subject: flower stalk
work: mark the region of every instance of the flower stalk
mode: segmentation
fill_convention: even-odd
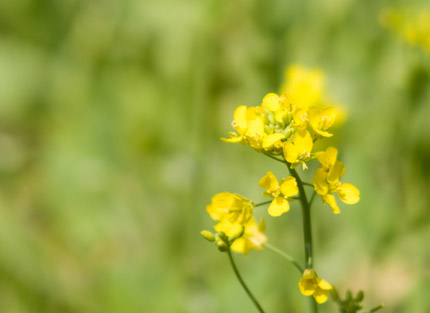
[[[244,281],[239,272],[232,256],[230,248],[227,249],[227,254],[231,265],[235,274],[241,285],[255,306],[260,313],[264,313],[264,311],[261,306],[256,299]]]

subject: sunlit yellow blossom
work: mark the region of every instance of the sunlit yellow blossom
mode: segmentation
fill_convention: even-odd
[[[329,107],[334,110],[334,114],[337,118],[332,121],[329,127],[326,123],[329,121],[324,121],[324,124],[318,127],[320,120],[318,120],[318,123],[312,122],[311,127],[322,132],[326,130],[331,126],[336,127],[340,126],[344,121],[346,114],[343,106],[334,103],[330,98],[325,87],[325,77],[322,71],[318,69],[312,69],[297,65],[292,65],[285,71],[285,80],[281,88],[281,93],[287,96],[294,116],[294,124],[295,128],[301,130],[305,129],[309,119],[308,113],[308,109],[312,108],[323,109]],[[334,115],[330,112],[329,116],[332,117]],[[325,133],[320,135],[327,137]]]
[[[426,52],[430,53],[430,10],[399,9],[385,9],[380,16],[380,20],[382,25],[392,30],[410,44],[423,48]]]
[[[253,214],[254,203],[246,198],[239,195],[225,192],[214,195],[212,198],[211,204],[207,205],[206,209],[212,219],[221,223],[226,222],[233,224],[245,225],[251,218]]]
[[[321,105],[323,95],[324,83],[325,78],[322,72],[317,69],[312,69],[310,70],[300,66],[295,65],[288,68],[285,74],[286,80],[280,91],[284,94],[287,95],[292,105],[298,108],[307,108]]]
[[[275,121],[279,123],[284,123],[287,116],[290,110],[290,106],[289,102],[285,96],[283,95],[278,95],[275,93],[268,93],[263,99],[262,106],[270,112],[274,114]]]
[[[279,216],[286,212],[290,210],[289,201],[293,200],[290,198],[298,194],[298,190],[297,183],[295,178],[291,176],[285,179],[281,180],[281,184],[279,184],[277,179],[272,172],[268,171],[266,175],[259,180],[259,186],[266,190],[263,195],[274,198],[269,207],[268,211],[271,216]]]
[[[338,214],[340,211],[333,194],[337,194],[342,201],[347,204],[354,204],[358,202],[360,198],[360,192],[354,185],[347,183],[341,183],[340,179],[345,173],[345,168],[343,163],[337,160],[337,149],[330,147],[324,152],[318,153],[317,157],[322,166],[323,167],[318,168],[312,182],[316,191],[322,198],[323,202],[328,204],[332,209],[333,213]]]
[[[308,131],[299,131],[295,133],[293,142],[288,141],[284,142],[283,151],[286,161],[290,163],[293,168],[302,162],[304,170],[307,167],[305,163],[313,158],[311,154],[313,145],[313,141],[311,136]]]
[[[253,107],[239,106],[234,113],[234,120],[232,124],[234,129],[238,132],[238,134],[231,132],[229,134],[231,138],[222,138],[223,141],[237,143],[239,142],[248,145],[257,150],[260,150],[262,147],[262,143],[265,135],[264,126],[264,122],[263,109],[260,107]]]
[[[251,218],[245,226],[245,229],[242,236],[234,241],[231,246],[231,250],[247,255],[251,249],[258,250],[263,250],[263,244],[268,240],[264,234],[265,228],[265,224],[263,220],[257,225],[255,219]]]
[[[326,137],[331,137],[332,134],[325,131],[332,126],[335,121],[336,115],[336,110],[332,107],[326,107],[321,109],[315,108],[310,109],[308,114],[309,116],[309,123],[313,130],[319,135]]]
[[[299,282],[299,287],[302,294],[306,296],[313,296],[317,302],[321,304],[327,301],[328,297],[328,291],[334,288],[326,281],[318,277],[316,272],[312,269],[306,269],[304,272],[302,277]]]

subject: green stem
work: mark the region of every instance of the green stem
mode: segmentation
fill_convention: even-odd
[[[299,264],[296,260],[295,260],[289,255],[277,248],[267,243],[264,243],[264,246],[270,250],[278,254],[286,259],[294,265],[298,270],[300,274],[303,274],[304,270]]]
[[[257,207],[262,206],[268,204],[269,204],[274,200],[270,200],[270,201],[263,202],[255,204],[254,207]]]
[[[291,169],[291,164],[284,160],[291,175],[296,179],[299,191],[299,199],[301,203],[302,208],[303,222],[304,242],[305,256],[305,268],[313,268],[313,254],[312,247],[313,249],[312,240],[311,220],[310,211],[310,205],[307,199],[303,183],[295,169]],[[315,300],[312,296],[309,301],[310,302],[311,312],[316,313],[318,312],[318,308]]]
[[[383,308],[384,306],[385,305],[381,304],[380,305],[370,310],[369,313],[372,313],[377,311]]]
[[[285,163],[285,161],[281,159],[279,159],[275,157],[270,154],[266,153],[264,153],[265,155],[279,162]]]
[[[316,195],[316,191],[314,190],[310,200],[309,203],[309,207],[311,207],[313,202]]]
[[[234,272],[240,283],[247,294],[256,307],[260,313],[264,313],[264,311],[260,305],[247,286],[243,280],[236,266],[231,253],[230,248],[228,248],[227,253]]]
[[[295,170],[291,168],[289,163],[286,161],[289,172],[296,179],[299,191],[299,199],[301,203],[302,207],[303,219],[304,243],[305,247],[305,260],[306,268],[313,268],[312,240],[311,224],[310,213],[310,207],[306,195],[303,184],[299,176]]]
[[[303,183],[303,185],[307,186],[314,187],[314,185],[310,183],[305,182],[301,182]]]

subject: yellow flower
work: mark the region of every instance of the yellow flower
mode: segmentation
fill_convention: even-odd
[[[274,118],[277,123],[284,123],[291,108],[291,107],[287,99],[284,95],[278,95],[275,93],[268,93],[263,99],[262,104],[263,108],[267,109],[270,112],[274,114]]]
[[[299,287],[302,294],[306,296],[310,296],[312,295],[319,304],[326,302],[328,298],[328,291],[333,288],[328,282],[318,277],[316,272],[312,269],[306,269],[304,272],[302,277],[299,282]]]
[[[289,201],[293,200],[290,198],[298,194],[298,190],[297,183],[295,178],[291,176],[285,179],[281,180],[281,184],[279,186],[278,180],[272,172],[268,171],[266,175],[259,180],[259,186],[266,190],[263,195],[274,198],[269,207],[268,212],[271,216],[279,216],[286,212],[290,210]]]
[[[325,131],[332,126],[335,121],[336,115],[337,113],[335,108],[331,107],[326,107],[321,109],[314,108],[309,111],[309,123],[313,130],[319,135],[326,137],[331,137],[332,134]]]
[[[337,161],[337,149],[330,147],[324,152],[317,153],[317,158],[322,165],[322,167],[318,168],[312,182],[317,193],[322,196],[323,202],[328,204],[332,208],[332,212],[339,215],[340,211],[333,194],[336,193],[343,202],[347,204],[354,204],[358,202],[360,198],[360,192],[354,185],[347,183],[341,183],[340,179],[345,173],[345,168],[342,162]]]
[[[406,9],[387,9],[382,11],[380,15],[380,21],[382,25],[392,30],[399,36],[412,45],[419,46],[426,52],[430,53],[430,10],[417,10],[408,8]]]
[[[323,73],[317,69],[309,69],[296,65],[295,65],[288,68],[285,74],[286,81],[282,87],[281,92],[286,95],[287,95],[292,105],[298,108],[307,108],[320,105],[322,100],[324,88],[324,81],[325,79]]]
[[[295,133],[293,143],[288,141],[284,142],[283,150],[284,156],[287,162],[291,163],[292,168],[296,167],[299,163],[303,163],[303,168],[306,169],[307,167],[305,163],[313,158],[311,154],[313,143],[312,137],[308,131],[299,131]]]
[[[239,106],[234,113],[234,120],[232,124],[233,128],[238,132],[238,134],[231,132],[229,134],[231,138],[221,138],[223,141],[228,142],[238,143],[239,142],[248,145],[257,150],[260,150],[262,147],[262,142],[264,138],[265,134],[264,127],[264,122],[263,109],[260,107],[253,107]]]
[[[215,195],[212,198],[211,204],[207,205],[206,209],[212,219],[221,223],[226,222],[233,224],[245,225],[251,218],[253,214],[254,203],[244,197],[237,194],[227,193],[229,192],[224,192]]]
[[[340,126],[343,122],[345,118],[345,112],[342,106],[334,103],[327,94],[325,87],[325,75],[321,70],[308,68],[298,65],[292,65],[285,71],[285,80],[281,88],[281,93],[287,95],[294,114],[294,110],[305,110],[296,112],[294,127],[301,130],[305,128],[311,116],[305,116],[309,109],[312,108],[321,109],[329,107],[333,109],[335,114],[338,118],[333,122],[337,124],[330,126]],[[315,127],[319,130],[323,130],[322,127]],[[311,125],[313,129],[315,125]]]
[[[231,246],[231,250],[247,255],[251,249],[258,250],[263,250],[263,244],[268,240],[264,234],[265,228],[265,224],[263,220],[257,225],[255,219],[251,218],[245,226],[245,229],[242,236],[234,241]]]

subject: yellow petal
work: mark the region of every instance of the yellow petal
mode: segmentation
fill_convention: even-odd
[[[300,152],[296,147],[295,145],[290,142],[286,141],[288,142],[284,142],[283,150],[284,156],[287,162],[292,163],[296,163]]]
[[[345,168],[343,163],[339,161],[336,161],[335,163],[330,169],[327,175],[327,180],[328,182],[333,184],[337,183],[340,179],[345,173]]]
[[[268,209],[268,213],[272,216],[275,217],[279,216],[288,211],[289,211],[290,207],[289,206],[288,200],[282,197],[276,197],[272,202],[269,207]]]
[[[340,211],[337,205],[335,198],[332,194],[328,194],[324,196],[323,195],[323,200],[330,206],[334,214],[339,214],[340,212]]]
[[[239,233],[243,232],[243,225],[242,225],[238,223],[232,223],[228,221],[223,221],[219,223],[214,227],[215,231],[219,232],[223,232],[228,236],[233,236]]]
[[[307,153],[311,153],[313,145],[313,141],[311,136],[309,132],[307,131],[303,131],[305,132],[296,132],[294,139],[294,144],[300,152],[301,153],[305,152]]]
[[[270,171],[268,171],[266,175],[260,179],[258,183],[260,187],[261,187],[267,191],[267,192],[271,193],[277,190],[278,186],[279,186],[278,181],[275,175]]]
[[[336,109],[333,107],[327,107],[323,109],[321,113],[322,121],[322,125],[321,129],[324,130],[326,130],[332,126],[335,121],[337,113]]]
[[[272,148],[275,143],[280,142],[281,139],[285,138],[285,135],[281,133],[274,133],[264,137],[262,145],[264,149],[268,150],[268,149]]]
[[[323,196],[327,194],[328,192],[329,187],[326,181],[327,173],[324,169],[325,168],[318,168],[316,171],[315,176],[312,181],[312,182],[314,186],[315,190],[318,194]]]
[[[328,297],[328,292],[329,291],[318,288],[317,288],[313,294],[313,296],[317,302],[317,303],[321,304],[327,301]]]
[[[299,130],[305,130],[307,125],[308,119],[307,110],[305,109],[295,109],[293,112],[294,127]]]
[[[335,163],[337,159],[337,155],[338,153],[337,149],[333,147],[328,147],[325,152],[320,152],[317,154],[317,158],[318,160],[325,168],[330,169]]]
[[[309,123],[314,131],[319,134],[325,137],[330,137],[333,135],[325,131],[332,126],[335,120],[336,114],[336,110],[331,107],[327,107],[321,110],[319,109],[313,109],[309,111]]]
[[[246,131],[246,135],[252,137],[258,137],[261,139],[263,139],[264,131],[264,121],[263,117],[257,116],[257,117],[250,119],[248,119],[247,124],[248,122],[248,127]]]
[[[313,280],[314,279],[307,279],[302,277],[300,280],[298,285],[299,285],[300,290],[303,295],[308,296],[312,295],[315,291],[316,287],[317,287]]]
[[[275,93],[268,93],[263,99],[263,106],[267,109],[272,112],[276,112],[276,111],[280,110],[281,106],[280,105],[280,97]]]
[[[235,137],[227,138],[221,138],[222,141],[227,142],[234,143],[238,143],[242,141],[243,137],[244,136],[233,136]]]
[[[258,228],[259,232],[264,233],[266,228],[265,222],[263,218],[258,225]]]
[[[358,189],[353,185],[349,183],[344,183],[339,186],[339,187],[337,192],[339,197],[344,203],[349,204],[354,204],[358,202],[360,198],[360,193]]]
[[[242,237],[237,239],[232,243],[231,247],[231,251],[232,249],[234,252],[243,253],[247,252],[246,249],[245,245],[246,245],[245,239],[246,238]]]
[[[240,133],[238,134],[242,134],[246,131],[247,125],[247,107],[243,105],[237,108],[234,113],[234,118],[233,127]]]
[[[333,288],[330,283],[329,283],[325,280],[318,277],[317,278],[317,283],[319,288],[325,290],[331,290]]]
[[[289,177],[288,177],[282,182],[280,187],[282,194],[288,197],[291,197],[297,195],[299,191],[297,186],[297,182],[295,178],[291,176]]]

